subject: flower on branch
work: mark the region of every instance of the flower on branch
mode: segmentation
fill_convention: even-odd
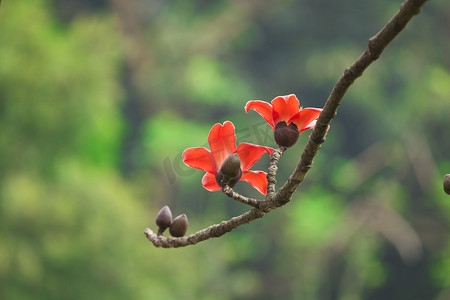
[[[183,153],[183,162],[188,166],[202,170],[206,172],[202,180],[203,187],[210,191],[218,191],[225,185],[234,186],[238,181],[243,180],[249,183],[260,192],[265,195],[267,192],[267,183],[266,173],[262,171],[253,171],[249,169],[255,162],[259,160],[264,153],[271,155],[274,149],[267,147],[246,143],[241,143],[236,148],[236,141],[235,128],[232,122],[227,121],[222,124],[218,123],[214,125],[210,131],[208,141],[211,151],[203,147],[188,148]]]
[[[302,108],[297,97],[293,94],[283,96],[278,96],[271,101],[271,104],[267,102],[258,100],[249,101],[246,103],[245,110],[247,112],[252,109],[259,113],[274,130],[275,139],[278,145],[282,147],[290,147],[294,145],[298,138],[300,133],[306,130],[311,129],[315,126],[318,117],[322,110],[318,108]]]
[[[173,237],[165,237],[160,234],[156,234],[147,227],[144,232],[147,238],[156,247],[172,248],[183,247],[196,244],[211,238],[217,238],[243,225],[263,217],[269,212],[290,202],[294,193],[310,169],[313,161],[318,152],[326,134],[321,126],[327,126],[336,113],[348,89],[381,54],[384,50],[408,23],[420,10],[427,0],[405,0],[396,14],[376,35],[370,38],[368,47],[360,57],[347,69],[337,82],[327,100],[322,117],[314,137],[310,136],[294,172],[280,189],[275,192],[275,181],[278,159],[288,146],[281,146],[276,150],[266,147],[242,143],[236,148],[236,138],[233,124],[229,122],[214,125],[210,132],[208,139],[211,150],[204,148],[188,148],[183,153],[183,160],[189,166],[203,170],[207,172],[202,181],[205,188],[211,191],[219,190],[222,184],[224,193],[238,201],[253,206],[251,210],[225,221],[210,226],[186,237],[180,237],[185,234],[188,224],[186,215],[180,215],[171,222],[171,215],[168,210],[164,209],[158,214],[157,227],[164,228],[170,224],[169,229]],[[263,101],[249,101],[245,107],[246,112],[252,109],[258,112],[271,126],[274,131],[285,130],[287,142],[292,144],[291,131],[298,135],[303,131],[315,127],[317,119],[321,113],[321,109],[299,107],[299,102],[295,95],[279,96],[272,100],[271,104]],[[228,188],[240,180],[244,180],[250,183],[262,193],[269,195],[265,201],[260,201],[242,196]],[[268,170],[269,186],[264,172],[252,171],[247,170],[266,152],[272,156]],[[445,192],[450,193],[450,174],[446,174],[443,183]]]

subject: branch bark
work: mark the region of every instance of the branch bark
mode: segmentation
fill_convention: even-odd
[[[223,193],[229,197],[232,198],[237,201],[251,206],[255,208],[259,208],[260,204],[262,201],[255,199],[246,197],[236,192],[230,187],[227,185],[225,185],[222,189]]]
[[[275,149],[271,156],[269,165],[268,169],[267,180],[268,180],[267,195],[266,199],[268,200],[272,200],[275,194],[276,188],[276,175],[278,168],[278,163],[281,156],[284,152],[286,149],[285,147],[282,147]]]
[[[266,201],[260,201],[242,196],[236,193],[230,187],[222,189],[225,194],[238,201],[254,206],[251,210],[241,215],[199,231],[186,237],[177,238],[158,236],[148,227],[145,231],[146,237],[157,247],[171,248],[182,247],[196,244],[207,239],[221,236],[244,224],[249,223],[261,217],[266,213],[289,202],[293,194],[305,177],[312,165],[313,161],[325,139],[328,127],[349,88],[357,78],[361,76],[366,68],[379,57],[388,44],[405,28],[407,24],[415,15],[419,13],[421,8],[428,0],[406,0],[394,16],[376,35],[369,39],[368,47],[362,55],[348,68],[343,73],[330,94],[304,149],[297,167],[283,186],[274,195],[275,187],[275,177],[278,160],[283,151],[276,151],[272,154],[270,166],[268,172],[268,195]]]

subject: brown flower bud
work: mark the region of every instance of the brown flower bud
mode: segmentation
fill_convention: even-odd
[[[240,159],[237,153],[234,153],[224,160],[220,169],[220,171],[223,175],[224,179],[229,180],[233,179],[238,176],[241,171],[241,164]]]
[[[188,227],[188,220],[186,214],[182,214],[182,215],[177,216],[173,221],[169,229],[170,234],[174,237],[181,237],[185,235]]]
[[[294,145],[297,141],[299,137],[299,131],[297,127],[294,123],[290,123],[288,126],[284,121],[276,124],[274,131],[274,137],[276,142],[280,147],[284,147],[288,148]]]
[[[445,192],[450,195],[450,174],[446,174],[444,177],[443,186]]]
[[[158,235],[161,235],[167,228],[171,226],[172,222],[172,214],[170,209],[168,206],[164,206],[159,212],[157,215],[156,220],[156,224],[159,228],[158,233]]]
[[[216,172],[215,176],[217,184],[221,187],[223,187],[227,184],[230,187],[234,187],[239,181],[242,176],[242,172],[240,169],[238,176],[230,180],[225,179],[221,171]]]

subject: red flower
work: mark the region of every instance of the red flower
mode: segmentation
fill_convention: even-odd
[[[297,127],[300,133],[305,130],[312,129],[315,125],[318,117],[322,109],[314,108],[305,108],[299,107],[299,101],[294,94],[283,96],[279,96],[273,99],[270,104],[267,102],[256,100],[248,101],[245,107],[245,111],[247,112],[252,109],[259,113],[267,122],[274,129],[277,124],[284,121],[288,125],[293,122]]]
[[[210,191],[222,190],[216,179],[216,175],[222,167],[222,164],[227,158],[236,153],[239,157],[242,177],[236,179],[246,181],[264,195],[267,193],[267,173],[260,171],[252,171],[248,169],[265,153],[270,154],[275,150],[269,147],[265,147],[247,143],[241,143],[236,148],[236,143],[235,128],[232,122],[226,121],[223,125],[218,123],[213,126],[209,133],[208,140],[211,151],[203,147],[188,148],[184,151],[182,156],[185,164],[191,167],[199,169],[208,172],[203,176],[202,183],[204,188]]]

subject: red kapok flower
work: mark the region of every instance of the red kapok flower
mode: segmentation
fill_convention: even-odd
[[[267,173],[260,171],[252,171],[248,169],[265,153],[271,155],[274,149],[247,143],[241,143],[236,148],[236,141],[235,128],[232,122],[227,121],[222,124],[216,123],[209,132],[208,140],[211,150],[201,147],[189,148],[184,151],[182,156],[185,164],[191,167],[199,169],[208,172],[203,176],[202,183],[204,188],[210,191],[222,190],[220,185],[223,185],[222,176],[227,177],[221,172],[227,169],[233,169],[233,165],[237,163],[239,168],[238,175],[226,182],[231,186],[235,184],[240,180],[246,181],[264,195],[267,193]]]
[[[252,109],[259,113],[275,131],[275,139],[280,146],[290,147],[296,142],[300,133],[305,130],[312,129],[315,125],[318,117],[322,109],[314,108],[305,108],[299,107],[299,101],[294,94],[283,96],[279,96],[273,99],[270,105],[268,102],[256,100],[248,101],[245,107],[245,111],[247,112]]]

